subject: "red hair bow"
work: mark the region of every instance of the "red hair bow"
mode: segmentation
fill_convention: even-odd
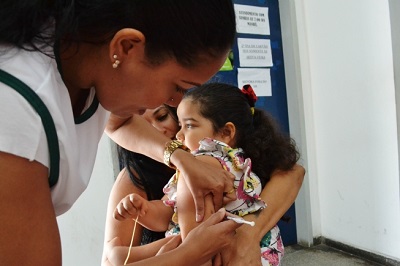
[[[254,107],[255,105],[256,100],[257,102],[257,97],[254,91],[250,85],[248,84],[245,84],[241,90],[243,94],[244,94],[247,99],[250,106],[250,107]]]

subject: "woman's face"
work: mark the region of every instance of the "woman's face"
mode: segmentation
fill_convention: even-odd
[[[142,116],[154,127],[159,131],[169,138],[174,139],[177,132],[178,132],[179,128],[178,123],[173,117],[170,113],[170,111],[163,105],[160,106],[154,109],[149,109],[144,112]]]
[[[165,103],[171,106],[177,106],[182,98],[183,92],[195,86],[202,84],[210,79],[221,67],[227,55],[223,54],[218,58],[202,57],[197,65],[190,68],[183,67],[174,60],[170,59],[160,65],[154,66],[150,65],[144,58],[130,57],[124,59],[116,69],[111,70],[113,77],[107,77],[106,83],[97,85],[98,90],[97,94],[100,102],[104,108],[121,117],[128,117],[134,114],[141,114],[147,109],[153,109],[160,105]]]

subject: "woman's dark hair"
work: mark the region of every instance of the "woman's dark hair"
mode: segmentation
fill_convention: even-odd
[[[189,66],[197,63],[199,55],[219,56],[233,45],[235,33],[235,16],[232,1],[228,0],[92,0],[59,0],[55,1],[47,0],[1,0],[0,5],[0,16],[2,20],[0,27],[0,43],[9,44],[29,50],[41,50],[43,46],[62,40],[64,44],[78,44],[82,42],[97,44],[103,44],[110,40],[118,30],[125,28],[134,28],[142,32],[146,39],[145,53],[152,64],[157,64],[168,58],[174,58],[184,66]],[[49,30],[53,25],[53,21],[56,26],[54,32]]]
[[[161,199],[164,195],[163,188],[170,178],[175,172],[175,170],[144,155],[130,151],[119,146],[117,148],[121,169],[125,168],[133,184],[137,187],[145,192],[148,200],[152,200]],[[145,228],[143,228],[141,243],[144,245],[165,237],[164,232],[154,232]],[[168,110],[172,118],[178,123],[176,109],[177,108],[164,105]]]
[[[167,166],[141,154],[132,152],[121,147],[117,146],[121,167],[125,168],[133,184],[137,187],[145,191],[148,200],[154,200],[161,199],[164,195],[163,188],[175,171]],[[142,245],[150,243],[165,237],[165,232],[156,232],[143,228],[141,242]]]
[[[270,176],[275,169],[288,170],[292,168],[299,158],[299,154],[296,148],[295,143],[289,136],[279,129],[278,125],[272,117],[264,111],[254,107],[254,115],[253,115],[247,98],[238,88],[227,84],[217,83],[209,83],[193,89],[185,94],[184,99],[192,102],[198,105],[202,116],[211,121],[215,132],[220,132],[227,122],[232,122],[236,128],[235,140],[236,146],[243,149],[245,156],[251,158],[252,162],[252,170],[260,177],[263,187],[269,180]]]

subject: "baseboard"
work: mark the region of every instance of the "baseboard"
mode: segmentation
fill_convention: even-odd
[[[315,245],[324,244],[328,246],[345,252],[359,257],[365,259],[384,265],[393,266],[400,266],[400,261],[396,260],[380,255],[353,247],[324,237],[318,237],[314,239],[313,243],[315,247]]]

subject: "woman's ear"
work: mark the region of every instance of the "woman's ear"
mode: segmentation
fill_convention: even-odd
[[[144,52],[145,38],[144,34],[140,31],[130,28],[125,28],[116,32],[109,45],[109,56],[112,63],[115,63],[115,60],[119,60],[118,64],[124,62],[126,58],[133,54],[142,53],[140,58],[144,56]]]
[[[221,132],[221,136],[223,140],[223,142],[227,144],[232,147],[236,146],[235,145],[235,141],[236,129],[235,125],[231,122],[227,122],[224,126]]]

